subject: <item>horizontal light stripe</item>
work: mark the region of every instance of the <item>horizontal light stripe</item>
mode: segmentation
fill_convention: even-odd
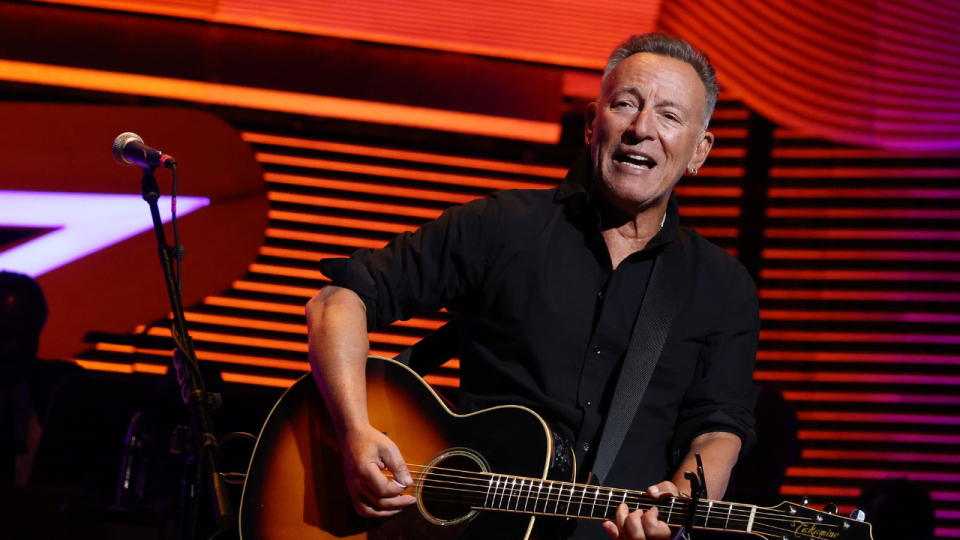
[[[674,189],[677,195],[685,197],[720,197],[737,198],[742,196],[743,192],[742,188],[738,187],[727,187],[719,186],[715,187],[705,186],[681,186],[677,185]]]
[[[556,182],[529,182],[459,175],[429,171],[405,169],[375,165],[361,164],[273,154],[258,153],[254,156],[259,162],[264,163],[322,170],[419,181],[459,186],[477,187],[487,189],[547,189],[555,186]],[[272,180],[265,175],[268,182]]]
[[[384,247],[388,242],[385,240],[378,240],[348,236],[317,233],[311,233],[300,231],[293,231],[275,228],[268,228],[266,232],[266,237],[325,244],[345,246],[353,248],[361,248],[376,249]]]
[[[336,198],[310,196],[287,193],[276,191],[270,191],[267,198],[272,201],[308,205],[321,207],[336,208],[369,212],[378,214],[395,215],[433,219],[438,218],[443,210],[393,204],[375,203]]]
[[[866,239],[915,240],[960,240],[960,231],[912,230],[877,230],[855,229],[766,229],[763,235],[767,238],[825,239]]]
[[[703,236],[710,237],[735,238],[739,236],[739,229],[730,227],[698,227],[694,229]]]
[[[529,175],[557,179],[565,178],[567,172],[565,168],[518,164],[501,161],[478,159],[383,148],[285,137],[259,133],[243,132],[241,137],[247,142],[354,155],[432,164],[473,169]]]
[[[159,365],[142,363],[134,363],[130,364],[106,362],[90,360],[75,359],[73,360],[76,364],[84,369],[90,370],[116,372],[123,373],[132,373],[136,372],[162,375],[167,373],[168,367],[163,365]]]
[[[846,469],[816,468],[802,467],[789,467],[786,473],[788,477],[848,478],[869,479],[903,479],[920,482],[960,482],[960,474],[955,474],[928,472],[893,471]]]
[[[434,386],[455,388],[459,388],[460,384],[459,378],[455,377],[428,374],[423,378],[426,382]]]
[[[740,207],[726,207],[722,206],[712,207],[681,206],[679,212],[681,216],[702,217],[739,217],[741,213]]]
[[[766,212],[767,217],[774,218],[822,218],[845,219],[867,219],[871,218],[884,219],[960,219],[960,211],[956,210],[895,209],[814,208],[768,208]]]
[[[876,159],[909,158],[931,159],[940,158],[960,158],[960,151],[913,151],[885,149],[855,148],[774,148],[771,155],[776,159]],[[788,138],[779,134],[776,138]],[[805,135],[798,138],[812,138]],[[780,129],[776,132],[782,133]]]
[[[221,371],[221,377],[224,382],[239,383],[285,388],[289,388],[297,379],[292,379],[254,375],[230,372],[225,371]]]
[[[760,314],[762,319],[777,320],[800,320],[811,321],[815,320],[830,321],[882,321],[928,323],[960,323],[960,314],[912,313],[849,312],[827,311],[762,310]]]
[[[267,217],[271,219],[337,227],[359,229],[393,233],[397,234],[415,229],[410,225],[380,221],[355,219],[333,216],[300,213],[275,210],[270,210]]]
[[[802,452],[802,459],[860,460],[880,461],[920,462],[933,463],[960,463],[960,455],[936,454],[907,453],[887,452],[856,451],[836,450],[805,449]]]
[[[859,488],[821,486],[801,486],[783,485],[780,489],[780,494],[787,496],[809,496],[840,497],[848,497],[852,498],[859,497],[862,492]]]
[[[770,188],[768,192],[768,197],[773,198],[886,198],[909,199],[960,199],[960,190],[950,189],[860,189],[846,188],[812,189]]]
[[[257,273],[316,280],[326,280],[326,277],[318,270],[313,270],[271,265],[253,263],[249,267],[249,272]]]
[[[188,80],[24,62],[0,59],[0,80],[23,83],[73,88],[93,91],[154,97],[210,104],[383,124],[554,144],[560,141],[561,125],[553,123],[375,102]]]
[[[910,414],[870,413],[813,411],[800,411],[797,417],[802,421],[824,421],[847,422],[894,423],[948,425],[960,425],[960,416],[945,416]]]
[[[782,361],[846,362],[871,363],[895,363],[960,365],[960,356],[921,355],[911,354],[856,353],[846,352],[818,352],[796,351],[770,351],[761,349],[757,355],[757,360]]]
[[[946,272],[922,272],[888,271],[826,270],[795,270],[773,269],[761,269],[760,274],[761,278],[768,279],[813,280],[842,280],[881,281],[929,281],[933,282],[942,281],[951,282],[960,281],[960,273]]]
[[[800,430],[797,437],[801,440],[816,440],[861,441],[908,443],[943,444],[960,444],[960,435],[917,434],[907,433],[864,432],[842,431],[822,431]]]
[[[903,395],[899,394],[836,392],[817,392],[783,391],[782,393],[785,399],[792,401],[823,402],[877,403],[906,403],[952,405],[960,405],[960,396]]]
[[[265,283],[239,280],[232,283],[233,289],[255,292],[310,298],[314,296],[320,289],[305,288],[279,285],[269,283]]]
[[[267,182],[312,187],[316,188],[405,198],[416,200],[427,200],[462,204],[480,197],[477,195],[463,194],[413,188],[407,188],[355,181],[349,181],[271,173],[265,173],[264,178]]]
[[[908,301],[931,302],[960,302],[960,293],[945,293],[911,292],[848,290],[785,290],[761,289],[758,296],[763,299],[792,299],[825,300],[881,301]]]
[[[192,312],[188,311],[184,313],[185,318],[188,322],[192,322],[261,330],[307,335],[307,328],[305,324],[294,324],[256,319],[251,319]]]
[[[919,343],[942,344],[960,344],[960,335],[912,334],[859,333],[851,332],[806,332],[784,331],[760,331],[760,340],[789,341],[809,341],[887,343]]]
[[[327,253],[279,248],[268,246],[263,246],[259,249],[259,253],[264,256],[278,257],[298,260],[319,261],[325,258],[340,257],[344,255],[331,254]]]
[[[772,259],[805,260],[892,260],[925,261],[960,261],[960,252],[882,251],[836,250],[807,250],[785,249],[762,249],[761,258]]]
[[[866,179],[883,178],[942,178],[947,179],[960,178],[960,169],[934,168],[802,168],[772,167],[769,172],[771,178],[862,178]]]
[[[754,374],[754,379],[760,381],[795,381],[818,382],[840,382],[886,384],[946,385],[951,386],[960,384],[960,376],[917,375],[907,374],[891,374],[840,372],[799,372],[758,370]]]

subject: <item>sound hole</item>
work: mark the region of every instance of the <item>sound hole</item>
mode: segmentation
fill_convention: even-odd
[[[419,483],[419,501],[422,510],[427,517],[439,523],[456,523],[472,517],[477,513],[470,508],[481,506],[489,481],[489,475],[484,473],[486,469],[477,455],[460,450],[452,450],[442,455],[431,463]]]

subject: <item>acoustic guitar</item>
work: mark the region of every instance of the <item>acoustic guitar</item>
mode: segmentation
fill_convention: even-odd
[[[239,528],[243,540],[329,540],[346,538],[375,540],[463,538],[525,540],[531,536],[536,515],[599,520],[612,518],[621,502],[632,510],[659,507],[659,520],[682,527],[690,513],[692,499],[678,497],[655,500],[645,492],[551,480],[547,475],[553,452],[551,430],[537,414],[520,406],[502,406],[466,415],[454,414],[428,384],[401,362],[370,356],[366,372],[370,423],[398,444],[415,481],[411,492],[418,501],[389,519],[360,518],[352,508],[345,481],[342,459],[333,423],[316,384],[308,374],[292,385],[273,409],[262,430],[250,464],[242,498]],[[773,508],[701,499],[694,509],[693,527],[751,534],[770,540],[872,540],[870,524],[785,502]]]

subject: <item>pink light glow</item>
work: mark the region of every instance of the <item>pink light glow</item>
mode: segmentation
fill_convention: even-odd
[[[839,431],[817,431],[801,430],[798,434],[799,440],[842,440],[911,443],[944,444],[960,444],[960,436],[947,435],[903,433],[861,432]]]
[[[140,195],[0,191],[0,225],[28,227],[54,227],[58,230],[0,253],[0,269],[19,272],[35,277],[152,228],[152,223],[149,208]],[[178,215],[182,216],[210,204],[208,199],[199,197],[178,197]],[[161,197],[160,213],[164,224],[171,219],[169,197]]]

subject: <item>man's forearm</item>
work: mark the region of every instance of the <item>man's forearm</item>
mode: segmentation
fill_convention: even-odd
[[[338,431],[342,435],[357,427],[367,424],[365,367],[369,349],[366,325],[365,306],[357,294],[348,289],[328,286],[309,301],[306,308],[309,345],[309,355],[312,372],[324,397]]]
[[[736,464],[741,446],[741,441],[739,437],[733,434],[724,432],[713,432],[700,435],[692,443],[688,453],[677,470],[672,480],[683,494],[691,494],[690,482],[684,478],[684,471],[696,472],[697,468],[695,454],[700,453],[702,460],[707,486],[708,498],[716,500],[721,499],[726,490],[732,468]]]

